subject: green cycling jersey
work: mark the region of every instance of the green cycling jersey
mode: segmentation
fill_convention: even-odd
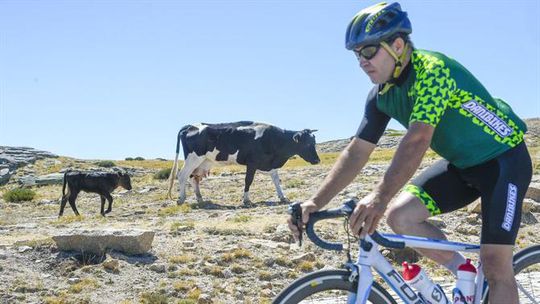
[[[370,95],[362,123],[356,135],[371,142],[378,140],[382,131],[376,129],[385,128],[390,117],[395,119],[407,129],[412,122],[422,122],[435,127],[431,145],[432,149],[457,167],[466,168],[485,162],[516,146],[523,141],[523,136],[526,131],[526,125],[503,100],[492,97],[480,82],[466,69],[456,61],[440,53],[422,50],[414,50],[411,54],[411,60],[395,84],[383,94],[380,86],[374,89]]]

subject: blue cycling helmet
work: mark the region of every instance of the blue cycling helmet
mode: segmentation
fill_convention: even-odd
[[[357,13],[353,18],[347,28],[346,37],[346,49],[353,50],[365,45],[376,44],[387,39],[399,33],[408,34],[412,33],[412,27],[406,12],[402,11],[400,4],[396,2],[389,4],[383,2],[364,9]]]

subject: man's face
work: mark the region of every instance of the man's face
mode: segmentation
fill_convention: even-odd
[[[367,59],[362,56],[358,56],[359,60],[360,66],[374,84],[382,84],[390,80],[392,74],[394,70],[395,64],[395,60],[383,47],[379,47],[378,51],[371,59]]]

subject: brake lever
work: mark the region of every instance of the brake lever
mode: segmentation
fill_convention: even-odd
[[[299,232],[298,243],[299,247],[303,246],[302,245],[303,233],[302,210],[302,207],[301,209],[300,203],[294,203],[289,205],[288,209],[288,213],[291,214],[292,219],[292,223],[296,226]]]

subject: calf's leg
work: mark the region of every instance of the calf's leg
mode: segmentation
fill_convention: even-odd
[[[62,196],[60,207],[59,217],[63,215],[66,204],[71,193],[70,192],[69,188],[68,187],[68,192]]]
[[[104,209],[105,201],[105,197],[102,195],[100,195],[101,203],[101,207],[100,211],[101,215],[105,216],[103,215],[105,215]]]
[[[77,198],[79,192],[78,191],[74,191],[72,192],[71,192],[69,197],[68,200],[71,207],[76,216],[78,216],[80,215],[76,207],[75,202]]]
[[[101,215],[104,215],[111,212],[112,210],[112,204],[113,200],[112,196],[108,193],[104,193],[103,195],[108,201],[108,207],[104,214]]]

